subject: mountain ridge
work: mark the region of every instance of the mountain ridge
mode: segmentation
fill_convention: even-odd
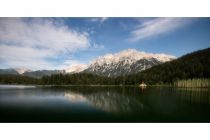
[[[83,71],[85,73],[89,73],[94,74],[111,77],[116,77],[116,76],[132,74],[148,69],[156,65],[164,63],[175,59],[176,57],[171,55],[161,54],[146,53],[144,52],[138,51],[134,49],[127,49],[129,50],[124,50],[114,54],[107,54],[103,56],[101,56],[93,60],[88,67],[88,68]]]
[[[67,74],[82,73],[86,73],[95,74],[103,76],[114,77],[122,75],[134,74],[160,64],[176,59],[176,57],[171,55],[163,54],[158,54],[148,53],[140,51],[138,51],[134,49],[126,49],[128,50],[123,50],[117,53],[111,54],[106,54],[90,61],[89,65],[81,64],[75,64],[65,69],[61,70],[37,70],[33,71],[29,69],[25,68],[3,69],[0,70],[0,74],[11,74],[27,76],[31,77],[40,78],[43,76],[48,76],[54,74]]]

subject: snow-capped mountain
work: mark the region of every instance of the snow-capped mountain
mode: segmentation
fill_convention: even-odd
[[[78,73],[86,69],[87,67],[87,65],[83,64],[74,64],[72,65],[66,69],[65,70],[66,73]]]
[[[157,54],[141,52],[134,49],[128,49],[115,54],[108,54],[104,56],[99,57],[91,62],[87,69],[86,69],[82,72],[96,74],[104,76],[114,76],[125,75],[139,72],[146,69],[150,68],[153,66],[172,60],[176,58],[175,56],[164,54]]]
[[[22,74],[26,72],[30,72],[32,70],[25,68],[15,68],[17,69],[13,69],[20,74]]]

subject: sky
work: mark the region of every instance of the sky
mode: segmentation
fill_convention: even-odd
[[[81,18],[76,18],[0,18],[0,69],[11,68],[27,68],[33,70],[39,70],[46,69],[50,70],[57,69],[65,69],[72,66],[79,65],[86,65],[90,63],[90,61],[100,56],[111,53],[116,53],[128,49],[135,49],[138,51],[143,51],[149,53],[162,53],[172,55],[179,57],[185,54],[198,50],[210,47],[210,18],[165,18],[161,17],[157,18],[131,18],[99,17]]]

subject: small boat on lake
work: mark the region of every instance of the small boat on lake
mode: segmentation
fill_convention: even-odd
[[[146,87],[147,85],[143,82],[138,86],[142,87]]]

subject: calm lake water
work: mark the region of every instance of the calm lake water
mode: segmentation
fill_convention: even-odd
[[[0,122],[210,122],[210,89],[187,89],[163,87],[148,87],[144,89],[137,87],[90,87],[86,86],[64,87],[47,87],[25,86],[12,86],[0,85]]]

